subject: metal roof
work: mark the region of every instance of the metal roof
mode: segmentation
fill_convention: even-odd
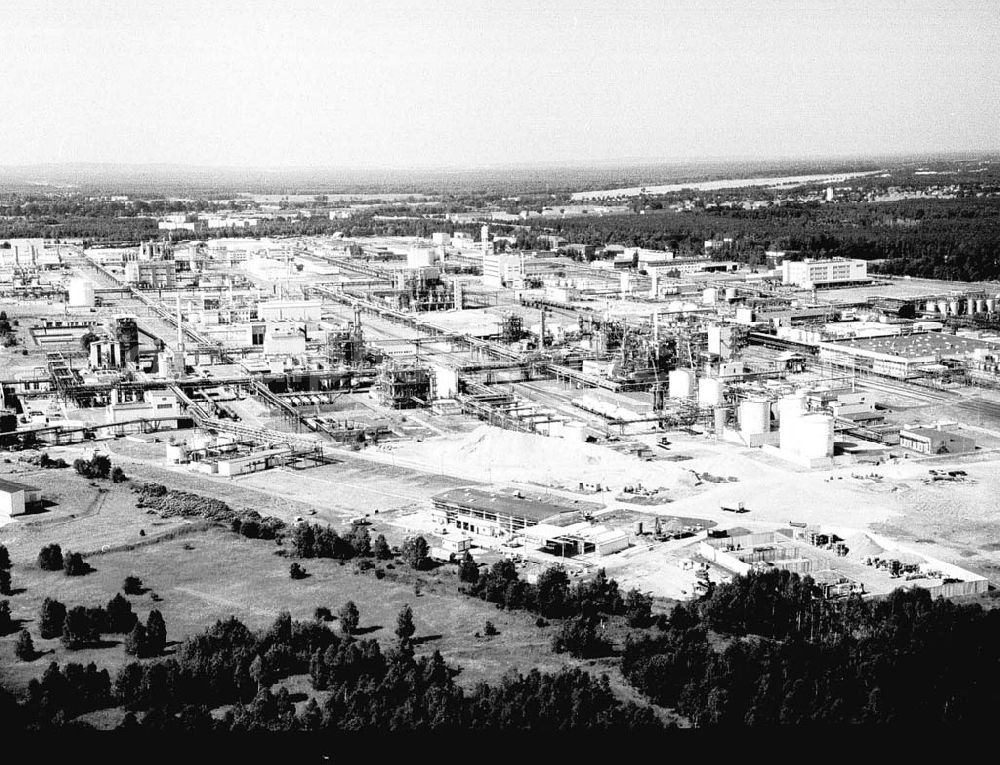
[[[39,491],[41,490],[37,487],[25,484],[0,478],[0,492],[9,493],[15,493],[19,491]]]

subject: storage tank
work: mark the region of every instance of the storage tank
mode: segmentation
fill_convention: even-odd
[[[629,293],[631,289],[631,276],[627,273],[622,273],[620,277],[620,287],[622,295],[625,295]]]
[[[983,299],[976,299],[975,304],[976,309],[976,313],[984,313],[986,310],[986,301]]]
[[[966,314],[970,315],[975,313],[975,300],[971,298],[966,300]]]
[[[676,369],[670,371],[668,376],[669,392],[669,398],[686,398],[692,395],[693,390],[694,374],[692,370],[686,369]]]
[[[717,302],[718,296],[718,290],[715,288],[706,288],[702,294],[702,303],[705,305],[713,305]]]
[[[925,311],[931,313],[937,312],[937,303],[934,301],[927,301],[925,305]]]
[[[994,313],[996,309],[996,298],[987,298],[986,301],[987,312]]]
[[[701,377],[698,382],[698,401],[700,405],[715,406],[721,403],[722,397],[722,383],[718,378],[708,377]]]
[[[799,428],[802,420],[802,416],[792,416],[791,412],[786,412],[786,416],[782,418],[779,424],[779,448],[783,451],[798,455],[800,438]]]
[[[777,419],[782,423],[789,418],[801,416],[806,409],[805,398],[800,394],[792,394],[781,397],[777,402],[776,413]]]
[[[824,414],[809,414],[798,418],[797,426],[798,430],[798,453],[805,459],[819,459],[833,456],[834,433],[834,420],[832,416]]]
[[[69,305],[72,307],[91,307],[95,306],[94,285],[90,280],[83,278],[74,278],[70,281],[69,288]]]
[[[560,421],[553,421],[548,424],[548,428],[547,435],[550,437],[563,437],[564,423]]]
[[[737,289],[734,287],[728,287],[725,292],[725,297],[727,301],[731,302],[737,299]]]
[[[571,421],[563,424],[562,437],[571,441],[585,442],[587,437],[586,427],[583,422],[575,421]]]
[[[940,300],[937,304],[938,308],[938,312],[944,315],[948,315],[948,302],[944,300]]]
[[[770,428],[770,402],[766,399],[744,400],[740,405],[740,432],[745,435],[753,435],[767,433]]]
[[[166,444],[166,458],[168,462],[175,464],[183,463],[187,461],[187,450],[185,444]]]
[[[949,306],[950,313],[953,315],[958,315],[960,311],[960,304],[958,300],[954,299],[950,301]]]
[[[715,433],[718,435],[722,435],[726,423],[728,418],[728,410],[724,407],[720,406],[715,408],[713,420]]]

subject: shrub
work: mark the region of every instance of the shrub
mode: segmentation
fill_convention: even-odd
[[[19,634],[15,646],[15,654],[20,661],[31,661],[35,658],[36,654],[35,648],[30,634],[26,629],[22,629]]]
[[[319,606],[314,611],[314,618],[318,621],[331,621],[333,617],[332,611],[327,607],[323,606]]]
[[[45,598],[39,612],[39,634],[44,639],[50,639],[58,636],[62,634],[64,622],[66,617],[66,607],[59,601],[49,598]]]
[[[0,569],[0,594],[5,595],[13,595],[13,592],[11,588],[11,575],[9,570],[4,569]]]
[[[110,477],[113,483],[120,483],[128,480],[122,468],[118,466],[116,466],[111,470]]]
[[[484,626],[484,634],[487,636],[494,636],[499,634],[499,632],[491,621],[487,620]]]
[[[143,590],[143,585],[142,581],[138,576],[130,575],[125,578],[122,589],[124,593],[128,595],[141,595]]]
[[[0,570],[10,569],[12,565],[9,554],[9,552],[4,545],[0,544]]]
[[[63,570],[63,556],[61,548],[58,544],[51,544],[42,548],[37,559],[38,565],[42,570],[53,571]]]
[[[289,570],[289,574],[292,579],[297,580],[306,578],[307,574],[306,570],[301,565],[294,561],[290,566]]]
[[[81,553],[75,552],[68,552],[65,557],[63,563],[64,572],[68,576],[80,576],[90,572],[90,566],[84,560]]]

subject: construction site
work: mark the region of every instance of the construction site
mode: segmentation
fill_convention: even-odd
[[[890,280],[800,285],[709,259],[675,262],[672,254],[620,269],[617,254],[581,263],[563,251],[499,253],[487,225],[476,240],[407,237],[139,242],[112,248],[84,247],[82,242],[12,241],[13,256],[0,265],[0,306],[10,321],[13,344],[0,349],[0,442],[7,448],[129,442],[135,457],[169,470],[295,494],[331,519],[379,511],[382,522],[428,535],[441,556],[501,554],[538,566],[555,561],[582,572],[605,568],[617,578],[661,597],[694,598],[708,576],[719,580],[761,564],[823,575],[832,597],[918,585],[936,592],[979,593],[1000,568],[997,552],[982,540],[999,529],[991,502],[1000,436],[1000,333],[996,296],[980,285],[898,283]],[[893,573],[817,547],[789,531],[789,519],[842,535],[882,534],[911,568]],[[333,510],[328,489],[348,462],[366,464],[378,485],[346,490]],[[443,492],[411,492],[414,474],[444,480]],[[932,500],[945,487],[953,499]],[[945,510],[960,500],[962,513]]]

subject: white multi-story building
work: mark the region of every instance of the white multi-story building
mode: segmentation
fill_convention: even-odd
[[[809,289],[831,285],[855,283],[868,281],[866,261],[840,258],[826,260],[784,261],[781,265],[783,284],[790,284]]]

